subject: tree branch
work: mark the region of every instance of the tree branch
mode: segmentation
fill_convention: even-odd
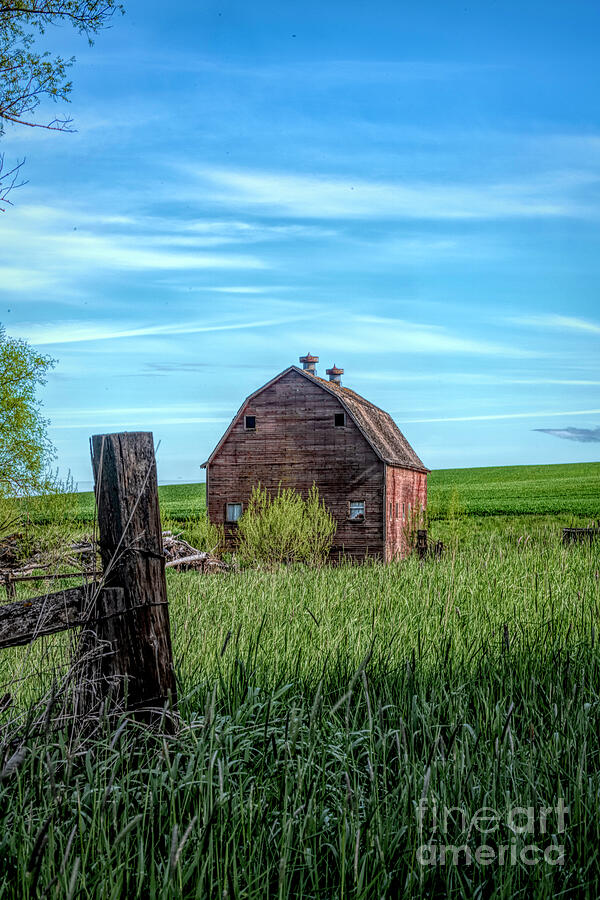
[[[4,155],[0,153],[0,212],[4,212],[6,208],[1,205],[4,204],[13,205],[8,198],[10,191],[26,184],[26,181],[19,181],[20,170],[25,161],[24,159],[16,164],[13,168],[5,172],[4,169]]]

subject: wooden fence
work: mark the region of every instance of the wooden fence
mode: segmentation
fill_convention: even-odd
[[[563,528],[563,544],[566,545],[573,543],[577,543],[592,542],[600,538],[600,527],[596,526],[595,527],[583,528]]]
[[[152,434],[141,432],[92,436],[91,447],[97,509],[98,542],[103,568],[102,577],[87,584],[0,606],[0,649],[27,644],[42,636],[77,627],[82,627],[75,663],[84,660],[86,690],[80,711],[89,711],[107,696],[145,720],[162,713],[166,704],[176,707],[176,687],[174,674],[153,438]],[[34,576],[42,580],[48,576]]]

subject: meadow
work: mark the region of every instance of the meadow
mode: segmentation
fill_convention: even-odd
[[[560,527],[600,516],[600,464],[578,467],[525,467],[503,470],[455,470],[431,475],[432,537],[446,541],[442,560],[313,568],[246,569],[228,574],[167,573],[180,702],[180,727],[174,736],[151,735],[124,718],[116,730],[101,722],[93,736],[52,728],[51,716],[27,712],[61,674],[68,658],[70,637],[62,634],[0,654],[0,696],[9,689],[14,703],[1,716],[0,897],[394,898],[399,897],[597,897],[600,880],[600,544],[562,547]],[[163,490],[163,511],[187,529],[195,528],[189,504],[202,502],[198,486],[177,486],[177,493]],[[553,499],[540,505],[539,481]],[[565,506],[556,513],[549,509],[562,495]]]
[[[454,493],[463,512],[473,516],[496,515],[538,515],[542,514],[599,517],[598,503],[600,476],[600,463],[567,464],[435,470],[428,476],[429,505],[431,517],[443,519],[447,517],[448,506]],[[162,513],[165,517],[179,521],[202,515],[206,502],[205,483],[160,485],[159,492]],[[69,507],[71,516],[78,521],[91,522],[94,517],[94,492],[81,492],[71,495]],[[52,521],[55,513],[43,503],[33,503],[30,510],[31,520],[41,522]]]

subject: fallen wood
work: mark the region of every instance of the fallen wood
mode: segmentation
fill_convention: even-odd
[[[0,606],[0,649],[28,644],[37,638],[84,625],[89,622],[89,606],[97,588],[78,587],[55,592],[6,605]],[[102,596],[122,592],[122,588],[100,588]]]
[[[170,560],[165,564],[165,568],[176,567],[193,563],[200,562],[204,563],[209,555],[205,553],[199,553],[194,555]]]
[[[163,532],[163,550],[167,562],[183,557],[197,554],[203,552],[192,546],[178,535],[174,536],[171,532]]]
[[[101,566],[97,556],[97,545],[90,541],[71,542],[68,549],[78,558],[70,558],[63,560],[64,564],[76,566],[78,561],[84,566],[79,572],[72,571],[65,573],[40,574],[38,570],[57,565],[56,561],[43,563],[35,557],[16,568],[16,555],[13,561],[14,565],[0,566],[0,585],[4,584],[9,600],[16,596],[15,583],[23,581],[43,581],[61,578],[90,577],[98,577],[102,574],[97,569]],[[192,569],[203,572],[229,571],[230,567],[219,558],[210,552],[200,551],[176,534],[169,530],[162,532],[163,552],[167,566],[179,570]]]
[[[193,569],[203,571],[229,571],[229,567],[226,563],[206,552],[201,552],[186,557],[170,560],[166,563],[166,568],[174,568]]]

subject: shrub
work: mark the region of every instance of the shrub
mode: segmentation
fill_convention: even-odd
[[[28,520],[37,524],[50,524],[56,526],[69,526],[77,518],[78,504],[77,485],[69,471],[63,480],[57,470],[53,472],[48,472],[44,478],[43,490],[40,494],[24,499],[23,504],[25,514]]]
[[[292,489],[279,487],[276,495],[272,496],[261,486],[254,487],[246,510],[239,522],[239,541],[238,552],[244,562],[260,562],[275,565],[283,563],[302,562],[314,565],[323,562],[330,549],[336,528],[335,520],[320,498],[314,482],[306,499]]]
[[[0,492],[0,541],[5,538],[11,536],[13,532],[19,529],[21,522],[20,510],[17,501],[11,498],[4,496]]]
[[[42,492],[37,495],[20,497],[12,499],[0,498],[0,537],[13,531],[19,534],[19,557],[25,561],[35,554],[50,554],[56,563],[61,556],[69,556],[68,542],[74,535],[74,522],[76,518],[78,505],[77,486],[70,472],[63,480],[56,471],[45,473],[40,485]]]
[[[195,548],[200,551],[218,554],[223,551],[225,543],[223,526],[211,523],[205,513],[196,517],[189,517],[183,522],[166,517],[163,521],[163,528],[171,531],[175,534],[179,534]]]

